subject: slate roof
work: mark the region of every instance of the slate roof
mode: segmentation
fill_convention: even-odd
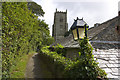
[[[117,16],[113,18],[105,22],[104,22],[98,26],[96,27],[89,28],[88,33],[89,38],[90,40],[97,35],[99,35],[99,33],[108,27],[110,27],[111,22],[112,23],[113,23],[119,22],[117,21],[119,17],[120,18],[119,16]],[[114,24],[114,25],[115,25],[116,24]]]
[[[104,35],[100,33],[105,31],[104,30],[110,26],[111,26],[110,23],[117,23],[117,21],[119,17],[118,16],[105,22],[101,24],[97,27],[93,27],[88,30],[88,36],[90,41],[92,41],[92,37],[93,38],[96,36],[101,35],[99,34]],[[57,43],[61,44],[62,45],[66,48],[75,48],[79,47],[78,42],[73,40],[73,37],[71,33],[68,37],[63,38],[56,42],[49,46],[52,46],[50,47],[57,45]],[[114,25],[115,27],[115,24]]]
[[[112,26],[116,26],[116,25],[118,21],[117,21],[119,17],[118,16],[105,22],[96,27],[93,27],[88,30],[88,36],[91,43],[93,47],[97,49],[97,52],[94,48],[93,53],[94,57],[98,59],[97,61],[99,62],[99,67],[105,70],[105,71],[108,75],[106,76],[109,78],[116,78],[117,80],[120,79],[120,42],[119,37],[117,41],[103,41],[99,40],[99,37],[97,41],[93,41],[92,39],[96,36],[103,35],[103,32],[105,32],[105,29],[110,27],[111,28]],[[71,33],[69,36],[62,39],[52,44],[51,47],[57,45],[57,43],[61,44],[62,45],[66,48],[78,48],[80,47],[77,41],[75,41],[74,42],[73,37]],[[119,34],[118,36],[120,37]]]
[[[79,48],[80,47],[77,41],[74,41],[73,36],[71,33],[68,37],[63,38],[56,42],[50,45],[51,47],[54,46],[58,44],[60,44],[64,46],[64,48]]]
[[[103,69],[103,71],[104,69],[107,74],[108,74],[107,77],[110,78],[115,78],[120,79],[120,49],[115,49],[103,50],[97,49],[97,51],[94,50],[93,52],[94,58],[95,58],[99,59],[96,61],[99,62],[99,67]]]

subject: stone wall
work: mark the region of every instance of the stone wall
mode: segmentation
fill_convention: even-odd
[[[79,53],[79,48],[67,48],[66,51],[67,49],[66,57],[71,59],[74,60],[74,58],[78,57],[79,56],[78,51]]]

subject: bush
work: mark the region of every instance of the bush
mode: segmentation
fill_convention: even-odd
[[[97,62],[95,61],[93,56],[92,53],[93,48],[92,47],[88,42],[87,38],[86,38],[82,40],[79,40],[80,45],[80,49],[79,56],[74,64],[74,65],[71,66],[71,68],[66,70],[65,72],[65,76],[71,78],[84,78],[82,79],[86,78],[92,80],[97,79],[99,76],[102,80],[102,78],[107,78],[106,75],[107,75],[104,70],[100,69]]]
[[[105,76],[107,75],[104,70],[100,69],[97,62],[95,61],[93,56],[92,53],[93,48],[91,46],[88,42],[87,38],[83,39],[85,40],[79,40],[80,45],[80,49],[79,56],[76,60],[77,61],[73,61],[63,56],[58,54],[57,52],[59,48],[56,48],[56,51],[53,52],[48,49],[50,47],[46,47],[42,48],[42,52],[46,54],[44,55],[46,55],[52,58],[53,59],[55,60],[53,61],[59,64],[59,63],[61,64],[56,66],[58,67],[63,66],[61,70],[62,71],[61,74],[62,72],[62,77],[67,78],[79,78],[84,79],[86,78],[91,80],[98,79],[99,76],[102,80],[104,77],[104,79],[108,78]]]
[[[55,52],[59,54],[60,55],[65,57],[66,55],[66,49],[64,48],[65,47],[60,44],[57,44],[57,46],[53,46]]]
[[[45,56],[50,59],[49,61],[51,61],[51,64],[52,64],[55,70],[52,71],[53,74],[55,75],[58,75],[58,76],[56,76],[56,78],[62,78],[63,77],[64,70],[67,67],[67,65],[74,63],[71,60],[65,58],[64,56],[62,56],[56,52],[55,51],[53,52],[49,50],[49,46],[44,47],[41,50],[44,56]],[[59,73],[57,73],[59,71]],[[50,68],[50,67],[49,67]],[[60,77],[59,77],[60,76]],[[62,76],[62,77],[61,77]]]

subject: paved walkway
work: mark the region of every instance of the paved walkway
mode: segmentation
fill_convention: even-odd
[[[49,69],[45,60],[44,57],[43,58],[40,54],[36,53],[29,59],[31,60],[29,60],[26,68],[26,72],[25,77],[27,78],[54,78],[54,77]],[[30,79],[28,79],[28,80],[29,80]]]

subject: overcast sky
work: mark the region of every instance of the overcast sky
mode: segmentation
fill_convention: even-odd
[[[120,0],[32,0],[34,1],[40,5],[41,5],[45,13],[45,14],[43,18],[39,17],[42,19],[44,19],[47,24],[49,24],[50,32],[52,35],[52,28],[54,17],[54,12],[56,11],[56,7],[58,11],[66,11],[67,8],[67,15],[68,29],[70,28],[74,21],[75,18],[76,20],[76,17],[82,18],[83,16],[83,18],[87,23],[90,27],[93,27],[95,23],[102,23],[108,20],[113,18],[118,15],[118,3]]]

